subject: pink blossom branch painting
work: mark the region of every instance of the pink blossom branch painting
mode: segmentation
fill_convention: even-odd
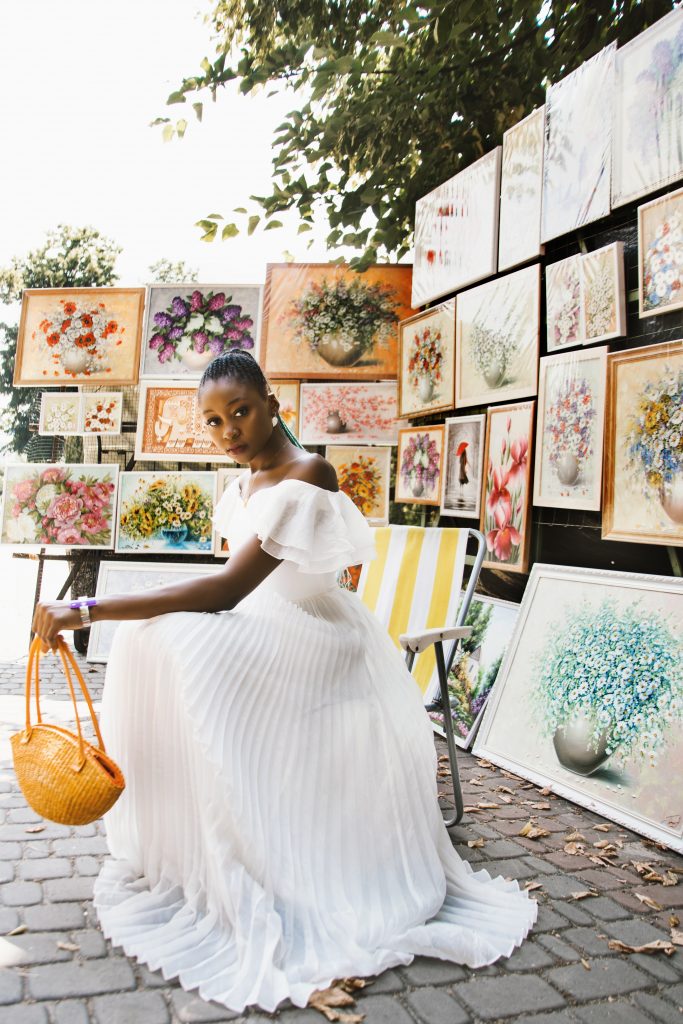
[[[514,572],[527,572],[530,525],[530,473],[532,450],[532,436],[535,401],[488,409],[485,451],[485,476],[482,497],[480,528],[485,535],[487,552],[483,565],[492,568],[500,568]]]
[[[360,383],[315,383],[301,385],[301,441],[305,444],[364,444],[395,445],[398,439],[397,404],[397,384],[393,382],[372,384]]]

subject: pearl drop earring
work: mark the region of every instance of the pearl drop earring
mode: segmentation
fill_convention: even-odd
[[[274,427],[277,426],[278,422],[278,418],[277,416],[273,416],[272,419],[272,424]]]

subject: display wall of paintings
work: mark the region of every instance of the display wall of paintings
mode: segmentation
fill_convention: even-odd
[[[31,544],[43,546],[55,545],[85,549],[105,549],[113,547],[114,531],[114,514],[119,476],[117,465],[73,464],[69,465],[22,463],[5,465],[2,514],[0,522],[0,542],[15,545]]]
[[[398,394],[396,382],[376,383],[358,383],[349,384],[335,383],[301,384],[301,440],[303,444],[315,445],[324,444],[396,444],[398,440],[398,427],[397,414]]]
[[[683,187],[675,192],[661,197],[638,208],[639,314],[641,318],[674,311],[683,307]],[[680,73],[683,81],[683,62]],[[683,36],[683,22],[681,31]]]
[[[243,466],[232,468],[222,468],[217,470],[217,481],[216,506],[217,506],[227,488],[233,481],[241,476],[246,471]],[[214,530],[214,543],[213,552],[215,557],[226,558],[229,554],[229,545],[227,539],[221,536],[217,530]]]
[[[537,389],[540,325],[540,266],[533,265],[471,289],[458,295],[456,309],[456,409],[536,395]]]
[[[361,380],[384,378],[396,379],[398,367],[398,322],[412,315],[411,296],[412,266],[403,264],[378,264],[359,274],[345,265],[327,264],[286,263],[268,264],[266,275],[261,363],[267,376],[286,379],[299,378],[331,378]]]
[[[182,563],[157,564],[140,561],[112,561],[102,560],[99,565],[95,596],[99,598],[116,594],[144,594],[156,588],[215,573],[217,568],[213,565]],[[93,623],[89,631],[87,661],[95,663],[107,663],[113,640],[119,622],[111,620],[101,620]]]
[[[560,81],[549,86],[546,95],[546,130],[543,179],[542,226],[541,239],[546,242],[609,214],[610,208],[611,137],[615,84],[616,42],[609,45]]]
[[[505,652],[510,641],[519,612],[519,604],[479,595],[474,595],[464,625],[472,627],[472,637],[462,642],[462,653],[455,658],[448,675],[448,686],[451,703],[451,714],[455,744],[463,749],[469,749],[480,725],[491,690],[496,680]],[[443,712],[429,712],[435,733],[445,736]],[[428,693],[426,702],[430,703],[440,695],[440,687],[437,680]]]
[[[23,293],[14,374],[14,386],[32,386],[104,383],[109,386],[130,385],[137,383],[145,288],[66,288],[62,289],[25,289]]]
[[[440,505],[443,470],[444,438],[444,427],[440,425],[420,428],[402,428],[399,432],[395,492],[395,501],[409,503],[431,505]]]
[[[557,354],[541,358],[540,367],[533,501],[536,505],[599,511],[601,502],[602,466],[607,358],[607,347],[593,350]]]
[[[486,415],[480,414],[471,416],[451,417],[445,420],[445,436],[444,477],[441,498],[441,515],[469,517],[479,519],[482,482]]]
[[[199,555],[212,553],[212,518],[215,502],[216,472],[144,472],[121,472],[115,550],[119,553],[141,552],[177,555]]]
[[[455,298],[399,324],[399,417],[414,417],[453,408],[455,383]]]
[[[50,435],[120,434],[123,406],[123,396],[121,392],[62,392],[53,391],[42,393],[39,426],[39,435]]]
[[[624,274],[624,251],[622,242],[614,242],[598,250],[585,254],[576,254],[546,267],[546,320],[547,348],[550,353],[581,344],[586,345],[626,335],[626,300]]]
[[[517,622],[475,743],[475,754],[675,850],[683,852],[682,807],[679,781],[683,767],[683,649],[680,627],[683,616],[683,580],[674,578],[536,564],[532,569]]]
[[[298,437],[299,431],[300,386],[298,381],[289,381],[269,380],[268,385],[270,390],[279,401],[279,415],[290,430]]]
[[[177,283],[149,285],[140,370],[140,378],[199,378],[206,366],[213,358],[234,348],[247,350],[257,358],[261,315],[262,288],[257,285]]]
[[[198,405],[197,386],[183,383],[161,380],[141,382],[139,393],[139,401],[135,447],[135,459],[154,461],[233,463],[231,459],[215,445],[209,436]]]
[[[683,175],[683,120],[680,115],[683,99],[683,8],[678,7],[618,50],[616,56],[616,92],[612,180],[612,206],[620,206],[675,181]]]
[[[535,110],[521,121],[504,133],[503,139],[498,256],[498,270],[501,272],[541,255],[544,250],[540,240],[543,173],[543,159],[545,124],[545,106]]]
[[[412,306],[418,307],[494,274],[497,266],[501,147],[497,147],[417,201],[415,211],[414,256]]]
[[[484,481],[483,485],[480,528],[485,537],[487,551],[483,567],[503,569],[510,572],[527,572],[531,514],[530,473],[533,443],[534,401],[500,407],[489,408],[487,414]]]
[[[683,545],[683,340],[609,354],[608,369],[602,535],[604,539],[671,545]]]
[[[372,526],[387,526],[389,521],[389,507],[391,447],[369,446],[355,446],[335,445],[326,448],[325,458],[335,467],[340,490],[347,494]]]

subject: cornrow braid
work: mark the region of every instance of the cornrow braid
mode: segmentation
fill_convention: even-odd
[[[227,352],[217,356],[208,364],[203,373],[198,386],[199,392],[207,382],[228,378],[239,380],[254,386],[265,400],[270,390],[268,382],[259,364],[250,352],[240,349],[232,349]],[[303,445],[283,420],[278,412],[278,422],[287,438],[297,447],[303,449]]]

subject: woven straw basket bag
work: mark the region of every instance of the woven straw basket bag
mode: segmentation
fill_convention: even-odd
[[[39,663],[42,651],[40,639],[36,637],[31,644],[26,675],[26,724],[24,730],[13,735],[11,739],[15,772],[22,792],[31,808],[44,818],[61,824],[80,825],[95,821],[111,808],[125,788],[125,780],[118,766],[107,754],[89,693],[73,655],[62,638],[58,637],[58,649],[75,710],[77,734],[60,726],[43,723],[40,708]],[[99,745],[95,746],[83,738],[72,676],[72,670],[78,680],[89,710]],[[35,685],[36,724],[31,722],[31,694],[33,681]]]

